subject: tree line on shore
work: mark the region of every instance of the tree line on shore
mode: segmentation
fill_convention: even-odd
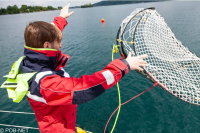
[[[21,6],[19,9],[17,5],[9,6],[11,5],[7,6],[7,8],[1,8],[0,11],[0,15],[11,14],[26,13],[32,12],[43,11],[54,10],[58,10],[62,8],[63,7],[57,7],[57,8],[50,6],[45,7],[39,6],[33,6],[21,5]]]

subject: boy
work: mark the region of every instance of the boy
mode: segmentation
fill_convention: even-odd
[[[69,59],[69,55],[62,54],[60,50],[61,46],[62,33],[61,32],[67,24],[66,18],[72,15],[74,13],[68,11],[68,5],[61,10],[60,16],[54,18],[53,24],[48,23],[40,21],[30,23],[26,28],[24,34],[25,42],[25,46],[24,53],[25,57],[22,62],[20,66],[20,72],[24,73],[37,72],[29,81],[29,93],[27,94],[28,100],[32,108],[35,113],[38,123],[39,127],[41,133],[75,133],[76,115],[76,110],[77,104],[84,103],[95,98],[101,94],[107,89],[113,86],[126,74],[131,70],[137,70],[142,71],[142,67],[148,66],[146,61],[142,60],[148,56],[145,55],[134,57],[130,55],[125,59],[117,59],[108,64],[104,69],[95,73],[91,75],[85,75],[78,78],[70,77],[63,69]]]

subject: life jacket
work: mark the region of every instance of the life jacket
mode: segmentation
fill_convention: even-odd
[[[7,76],[6,74],[4,77],[7,77],[7,80],[2,84],[0,88],[5,88],[7,89],[8,97],[13,100],[13,102],[19,103],[24,97],[28,92],[29,86],[28,82],[37,72],[24,73],[20,73],[20,65],[22,61],[24,58],[24,56],[22,56],[16,61],[14,63],[11,68],[11,69]]]

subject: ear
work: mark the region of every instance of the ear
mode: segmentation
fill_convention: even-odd
[[[51,48],[51,43],[47,42],[46,41],[43,45],[44,48]]]

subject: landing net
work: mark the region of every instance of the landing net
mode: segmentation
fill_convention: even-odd
[[[119,29],[117,37],[117,42],[120,47],[120,52],[122,56],[126,57],[130,51],[133,55],[139,55],[146,54],[149,56],[146,60],[150,65],[144,68],[145,70],[142,74],[154,82],[157,81],[161,87],[175,96],[187,102],[194,104],[200,104],[200,59],[196,55],[192,53],[178,40],[176,38],[174,34],[160,15],[154,8],[149,8],[145,9],[137,9],[131,13],[128,17],[124,19]]]

